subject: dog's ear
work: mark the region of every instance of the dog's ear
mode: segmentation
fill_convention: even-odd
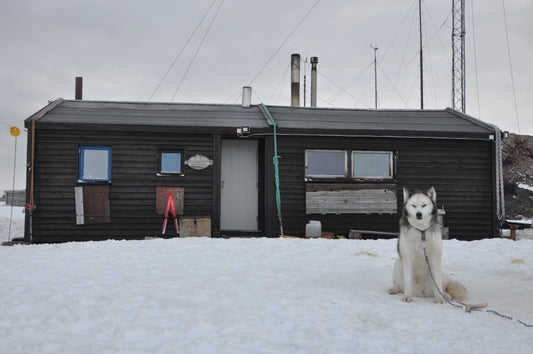
[[[407,188],[404,187],[403,190],[403,196],[404,204],[408,202],[407,201],[409,198],[410,194]]]
[[[429,198],[434,202],[432,203],[436,203],[436,191],[434,187],[432,186],[426,193]]]

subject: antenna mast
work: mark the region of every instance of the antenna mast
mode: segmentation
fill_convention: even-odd
[[[465,0],[452,0],[452,43],[452,107],[456,110],[465,113],[465,32]]]
[[[421,108],[423,111],[424,107],[424,103],[423,74],[423,41],[422,28],[422,0],[419,0],[419,24],[420,46],[420,100]]]

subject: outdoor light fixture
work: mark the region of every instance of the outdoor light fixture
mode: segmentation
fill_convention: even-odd
[[[238,136],[245,136],[250,134],[250,127],[248,126],[243,126],[241,127],[236,129],[236,132]]]

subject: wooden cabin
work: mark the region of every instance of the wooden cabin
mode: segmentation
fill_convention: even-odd
[[[450,237],[468,240],[498,236],[504,213],[501,162],[501,134],[498,128],[453,110],[372,110],[203,104],[128,102],[109,102],[57,99],[24,121],[28,132],[27,212],[25,238],[29,242],[56,242],[113,239],[137,239],[149,236],[162,236],[162,226],[170,192],[180,225],[191,225],[214,237],[231,236],[255,236],[278,237],[282,231],[286,235],[303,236],[309,220],[321,221],[322,230],[345,236],[353,229],[395,233],[403,205],[402,187],[413,189],[435,186],[439,207],[445,209],[444,226],[448,228]],[[176,236],[171,214],[164,236]]]

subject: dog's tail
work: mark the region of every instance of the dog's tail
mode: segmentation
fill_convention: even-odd
[[[466,300],[467,296],[467,291],[465,287],[462,284],[457,281],[449,279],[445,290],[452,298],[453,299],[457,300],[462,301]]]

